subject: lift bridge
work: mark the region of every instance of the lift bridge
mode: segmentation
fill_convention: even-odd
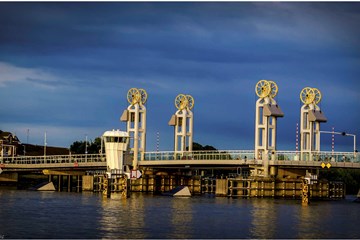
[[[173,151],[157,151],[144,153],[144,159],[138,162],[139,167],[149,167],[166,168],[173,167],[177,168],[204,167],[214,168],[219,167],[246,167],[244,166],[254,167],[263,165],[263,160],[255,159],[255,150],[218,150],[216,151],[198,151],[186,152],[179,154]],[[63,170],[76,170],[80,171],[93,170],[106,170],[106,159],[105,154],[81,154],[77,155],[63,155],[41,156],[29,156],[7,157],[2,158],[0,162],[0,168],[4,171],[23,171],[48,169]],[[294,151],[276,151],[276,153],[269,155],[269,166],[276,166],[300,168],[356,168],[360,169],[360,155],[356,155],[352,152],[334,152],[328,151],[312,152],[313,160],[299,160],[300,152]]]
[[[308,169],[333,168],[360,168],[360,157],[355,150],[351,152],[320,151],[320,123],[328,121],[317,104],[321,101],[321,94],[318,89],[307,87],[300,92],[300,99],[303,103],[301,109],[300,148],[295,151],[285,151],[277,150],[276,146],[277,118],[285,116],[274,98],[278,92],[278,87],[274,81],[260,80],[255,87],[255,93],[259,98],[256,103],[255,136],[255,150],[232,150],[192,151],[193,137],[193,114],[194,100],[191,95],[180,94],[174,99],[177,110],[170,120],[169,125],[174,127],[174,151],[158,151],[150,152],[146,151],[146,108],[147,94],[145,90],[133,88],[128,91],[127,98],[129,106],[122,114],[120,120],[127,123],[128,149],[124,153],[124,162],[128,162],[134,170],[145,168],[175,168],[179,169],[194,168],[238,168],[245,167],[256,169],[255,175],[262,176],[271,176],[271,168],[295,168]],[[0,172],[44,170],[80,171],[99,170],[108,170],[105,152],[98,154],[93,154],[38,156],[13,156],[0,158]]]

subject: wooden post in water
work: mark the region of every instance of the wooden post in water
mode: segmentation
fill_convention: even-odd
[[[80,192],[80,175],[77,175],[77,192]]]
[[[62,176],[63,175],[58,175],[58,190],[60,193],[61,189],[62,185],[61,187],[62,184],[62,180],[61,182],[62,178],[61,180]]]
[[[72,176],[70,175],[68,175],[68,190],[67,188],[68,192],[71,192],[71,184]]]

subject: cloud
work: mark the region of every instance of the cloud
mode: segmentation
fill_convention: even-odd
[[[49,87],[53,87],[58,84],[58,78],[52,74],[46,71],[41,69],[20,67],[4,62],[0,62],[0,87],[4,87],[12,83],[22,83],[26,82],[31,83],[36,86]]]
[[[255,95],[254,86],[259,79],[273,79],[279,86],[278,102],[286,115],[279,122],[279,142],[294,142],[293,131],[299,115],[299,94],[302,88],[308,86],[319,88],[323,94],[322,108],[329,119],[329,126],[356,126],[358,112],[348,110],[346,119],[339,118],[337,112],[345,104],[352,109],[359,109],[357,88],[360,84],[355,80],[359,74],[359,47],[353,43],[359,42],[359,13],[357,4],[333,4],[281,3],[22,3],[0,3],[0,87],[2,104],[0,110],[7,113],[1,118],[1,124],[8,123],[8,127],[31,123],[59,128],[83,128],[80,132],[97,127],[104,130],[114,128],[120,124],[118,119],[123,109],[127,108],[126,93],[131,87],[144,88],[148,93],[148,131],[154,139],[157,131],[161,132],[162,142],[172,148],[173,131],[166,123],[175,110],[173,102],[176,95],[180,93],[191,94],[195,99],[195,139],[200,139],[202,143],[224,147],[240,143],[246,147],[253,145]],[[54,133],[65,138],[74,133],[70,129]]]

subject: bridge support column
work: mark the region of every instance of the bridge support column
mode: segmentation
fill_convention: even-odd
[[[315,88],[306,87],[301,91],[300,95],[300,99],[305,104],[301,107],[300,126],[300,143],[301,161],[313,161],[313,153],[320,151],[320,122],[326,122],[327,120],[323,113],[317,105],[321,100],[321,94],[319,90]]]
[[[62,188],[62,175],[58,175],[58,191],[60,192]]]
[[[129,135],[131,140],[130,146],[133,153],[133,169],[137,171],[139,155],[140,153],[140,160],[144,160],[144,154],[146,150],[146,109],[145,105],[147,98],[147,94],[145,90],[141,89],[131,88],[128,92],[127,99],[130,104],[127,109],[123,113],[120,120],[127,123],[127,132]]]
[[[71,192],[71,182],[72,178],[69,174],[67,177],[68,182],[67,191],[70,192]]]
[[[264,173],[264,177],[267,177],[265,178],[269,177],[269,163],[268,150],[265,150],[263,154],[264,154],[263,159],[262,157],[263,161]]]
[[[269,150],[275,156],[276,149],[277,121],[277,117],[283,117],[284,115],[277,103],[273,98],[277,95],[278,88],[275,82],[271,81],[264,80],[260,80],[256,86],[255,91],[259,98],[256,103],[255,133],[255,159],[259,159],[263,161],[263,173],[264,177],[269,177]]]
[[[94,176],[90,175],[86,175],[82,176],[82,190],[85,191],[93,191],[94,189]],[[78,183],[80,189],[80,182],[78,179]]]
[[[188,147],[188,151],[191,152],[193,145],[193,114],[191,110],[194,106],[194,101],[193,97],[189,95],[179,94],[175,99],[175,105],[178,109],[174,115],[173,114],[168,124],[171,126],[174,126],[174,142],[175,160],[177,156],[183,156],[183,153],[186,152],[186,147]]]
[[[80,188],[81,188],[80,182],[81,176],[79,175],[77,175],[77,192],[80,192]]]

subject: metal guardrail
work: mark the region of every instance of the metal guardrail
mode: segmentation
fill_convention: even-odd
[[[106,159],[105,154],[72,154],[70,155],[60,155],[38,156],[24,156],[10,157],[6,157],[0,158],[0,163],[3,164],[25,164],[48,164],[71,163],[79,163],[102,162],[106,162]]]
[[[274,154],[269,153],[269,160],[288,161],[295,161],[318,162],[341,162],[356,163],[360,163],[360,154],[359,154],[352,152],[333,152],[329,151],[313,152],[308,152],[302,153],[299,151],[276,151],[276,153]]]
[[[360,164],[360,154],[349,152],[317,152],[301,153],[298,151],[277,151],[274,153],[269,153],[268,159],[272,162],[281,162],[293,165],[312,165],[312,163],[323,162],[337,163],[339,167],[343,165],[339,164],[344,162],[343,166],[347,167],[351,163]],[[217,151],[203,151],[181,152],[168,151],[156,152],[145,152],[144,161],[160,161],[183,160],[192,160],[196,161],[213,160],[241,160],[245,163],[249,163],[255,159],[253,150],[219,150]],[[70,155],[60,155],[38,156],[28,156],[6,157],[0,158],[0,164],[48,164],[71,163],[89,163],[106,162],[105,154],[74,154]],[[257,159],[256,162],[261,162],[261,159]]]
[[[254,159],[254,150],[219,150],[217,151],[203,151],[181,152],[168,151],[162,152],[145,152],[145,161],[178,160],[200,160],[198,161],[205,160],[239,160]]]
[[[146,152],[144,161],[179,160],[247,160],[253,160],[255,159],[253,150],[219,150],[217,151],[204,151],[182,152],[164,151],[166,152]],[[288,161],[292,161],[329,162],[345,162],[360,163],[360,154],[355,154],[352,152],[330,152],[326,151],[318,152],[301,153],[298,151],[277,151],[273,154],[269,152],[268,158],[269,160]]]

